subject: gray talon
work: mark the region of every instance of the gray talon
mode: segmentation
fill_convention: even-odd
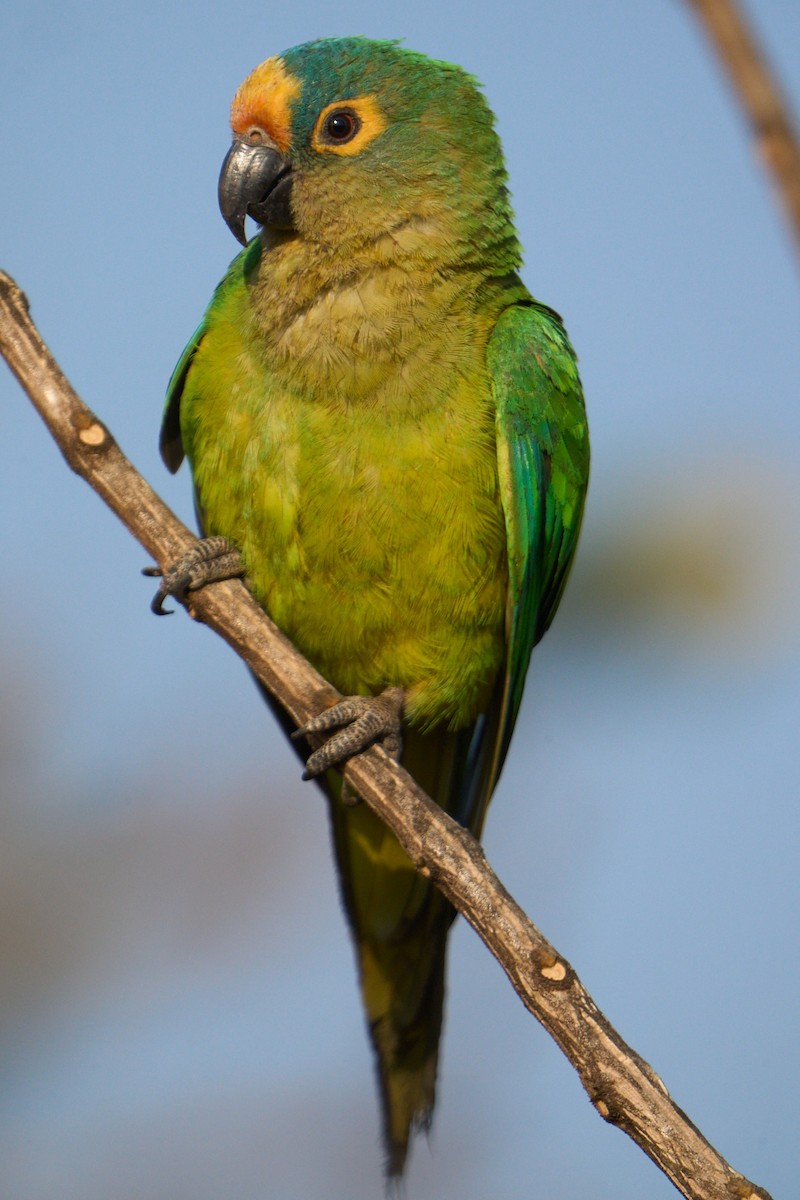
[[[210,583],[243,575],[244,567],[239,552],[227,538],[215,536],[197,540],[193,547],[163,571],[157,567],[144,568],[142,573],[149,577],[161,577],[159,588],[151,604],[151,610],[157,615],[169,615],[173,610],[165,610],[162,603],[170,595],[182,601],[188,591],[196,590]]]
[[[402,748],[401,719],[405,692],[398,686],[386,690],[377,697],[350,696],[319,714],[298,730],[296,736],[322,733],[334,729],[338,730],[309,756],[303,776],[305,780],[316,777],[331,767],[336,766],[378,741],[393,758],[398,758]]]

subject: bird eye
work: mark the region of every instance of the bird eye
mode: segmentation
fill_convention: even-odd
[[[361,127],[360,121],[352,111],[345,109],[333,111],[326,117],[323,128],[323,133],[328,141],[338,144],[343,144],[353,139]]]

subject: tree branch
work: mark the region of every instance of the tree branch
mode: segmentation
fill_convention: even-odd
[[[627,1132],[689,1200],[770,1200],[769,1194],[733,1170],[673,1102],[659,1076],[623,1040],[598,1009],[571,967],[518,907],[489,866],[480,844],[419,789],[413,779],[376,746],[348,763],[345,774],[352,787],[387,824],[421,872],[436,884],[479,934],[504,969],[519,996],[567,1055],[600,1116]],[[50,430],[70,467],[91,485],[162,568],[194,543],[194,535],[172,514],[125,457],[109,432],[77,396],[50,354],[29,317],[26,298],[11,278],[0,272],[0,350]],[[241,581],[227,581],[191,595],[191,611],[232,646],[298,724],[337,700],[339,694],[304,660],[250,596]]]
[[[800,249],[800,147],[789,109],[735,0],[688,0],[707,32],[755,136],[758,149],[767,170],[772,176]]]

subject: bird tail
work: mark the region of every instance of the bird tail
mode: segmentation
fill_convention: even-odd
[[[446,939],[455,911],[428,881],[419,875],[394,836],[364,804],[350,809],[333,800],[331,809],[334,837],[344,901],[354,941],[366,1018],[373,1044],[382,1103],[387,1175],[401,1175],[412,1130],[429,1128],[432,1117],[443,1006]]]
[[[429,1129],[433,1111],[444,996],[444,979],[447,935],[456,911],[434,886],[419,874],[393,835],[364,803],[350,808],[331,795],[332,830],[344,903],[354,941],[365,1012],[375,1053],[382,1104],[387,1176],[396,1177],[402,1173],[412,1132]],[[455,809],[471,730],[454,734],[443,730],[425,734],[406,729],[403,764],[427,793],[446,809]]]

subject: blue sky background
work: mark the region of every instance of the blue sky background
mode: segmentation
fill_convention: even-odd
[[[167,476],[156,446],[165,381],[236,246],[216,210],[216,176],[228,144],[227,109],[238,82],[263,58],[318,35],[402,36],[411,47],[464,64],[483,81],[503,136],[531,291],[563,313],[580,358],[594,438],[593,480],[579,560],[558,622],[536,654],[514,746],[487,825],[486,849],[501,878],[573,965],[618,1030],[661,1074],[676,1099],[732,1164],[776,1195],[791,1196],[798,1174],[798,828],[800,347],[797,260],[743,124],[686,4],[653,0],[408,3],[385,11],[365,2],[97,4],[27,2],[0,16],[3,187],[0,191],[0,263],[27,290],[35,317],[67,375],[145,475],[188,522],[193,518],[188,475]],[[376,1098],[351,956],[333,879],[322,799],[306,785],[242,666],[214,636],[181,616],[152,619],[142,551],[63,462],[10,375],[0,369],[2,555],[0,559],[0,1191],[15,1200],[247,1200],[382,1196]],[[453,932],[439,1105],[430,1147],[418,1143],[408,1172],[408,1200],[482,1196],[658,1200],[676,1193],[633,1143],[598,1119],[561,1052],[526,1013],[476,936],[461,922]],[[789,0],[751,0],[749,12],[796,110],[800,107],[800,8]]]

